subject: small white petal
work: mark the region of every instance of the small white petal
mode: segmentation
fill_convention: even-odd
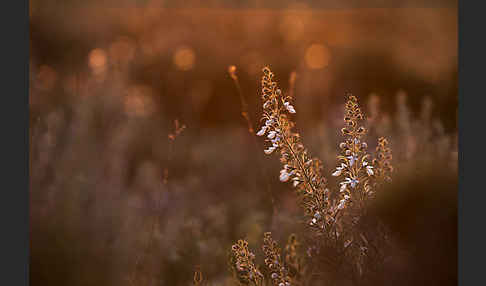
[[[267,155],[272,153],[272,152],[277,148],[273,146],[271,147],[267,148],[269,149],[264,150],[264,153],[267,154]]]
[[[368,175],[371,176],[375,173],[374,172],[372,168],[374,167],[371,166],[367,166],[366,169]]]
[[[338,209],[343,209],[345,205],[345,201],[340,201],[339,206],[338,204]]]
[[[342,172],[342,171],[343,170],[338,168],[335,172],[332,173],[332,176],[340,176]]]
[[[273,139],[276,135],[276,131],[270,131],[268,135],[267,136],[268,139]]]
[[[346,184],[342,184],[340,188],[340,192],[344,192],[346,189]]]
[[[290,176],[290,174],[285,172],[281,172],[280,177],[280,181],[285,182],[289,180]]]
[[[296,112],[293,106],[292,105],[291,106],[289,102],[285,102],[284,105],[287,110],[291,113],[296,113]]]
[[[267,126],[262,126],[262,128],[255,134],[258,136],[260,136],[264,135],[267,129]]]

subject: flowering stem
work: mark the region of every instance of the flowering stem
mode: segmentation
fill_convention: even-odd
[[[304,167],[304,165],[296,154],[288,140],[284,132],[282,132],[282,136],[283,140],[288,147],[292,154],[293,158],[297,161],[299,168],[303,174],[308,183],[311,188],[313,192],[317,192],[316,191]],[[279,119],[280,117],[280,113],[278,110],[277,115],[277,123],[282,131],[284,129],[282,128],[281,127],[281,123]]]

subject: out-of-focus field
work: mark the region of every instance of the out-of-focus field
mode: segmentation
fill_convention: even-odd
[[[297,127],[308,149],[323,160],[326,177],[335,167],[343,115],[344,93],[349,91],[358,97],[367,117],[369,149],[374,150],[378,136],[388,136],[394,155],[395,176],[416,169],[416,161],[431,163],[437,172],[456,175],[457,158],[457,8],[426,8],[312,10],[299,7],[291,9],[165,9],[151,2],[133,7],[109,5],[42,5],[42,1],[31,1],[30,28],[31,47],[30,74],[30,139],[31,285],[132,285],[188,285],[192,280],[194,268],[199,265],[212,285],[230,285],[227,255],[232,243],[243,236],[257,250],[263,231],[272,231],[282,241],[292,232],[302,232],[301,212],[291,187],[278,181],[279,162],[277,158],[263,155],[263,141],[253,139],[242,116],[238,91],[228,72],[228,66],[234,65],[253,125],[257,128],[261,114],[260,81],[262,66],[271,65],[283,90],[288,90],[292,72],[296,75],[294,89]],[[176,119],[187,128],[173,141],[169,139]],[[454,213],[453,208],[441,209],[448,216]],[[453,255],[445,264],[455,266]],[[434,219],[425,209],[424,216]],[[442,199],[439,195],[426,200]]]

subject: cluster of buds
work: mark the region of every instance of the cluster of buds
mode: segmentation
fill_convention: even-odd
[[[367,143],[361,140],[366,133],[366,129],[360,125],[364,118],[355,96],[349,95],[345,106],[346,112],[344,120],[346,126],[340,131],[345,138],[345,142],[340,143],[341,155],[337,156],[341,163],[331,175],[344,178],[340,185],[341,198],[336,207],[339,210],[345,208],[350,201],[362,201],[368,196],[371,190],[369,182],[370,178],[375,175],[374,167],[369,161],[370,156],[367,152]]]
[[[378,145],[376,149],[377,154],[377,158],[373,159],[373,163],[376,167],[376,176],[379,180],[384,181],[391,181],[390,173],[393,172],[393,168],[391,164],[392,156],[392,151],[388,146],[389,144],[386,138],[380,137],[378,140]]]
[[[235,265],[231,265],[238,279],[239,280],[247,284],[251,282],[255,285],[261,285],[263,279],[263,275],[254,264],[255,256],[248,248],[248,242],[244,240],[238,240],[237,244],[232,245],[232,262]]]
[[[288,239],[287,243],[285,247],[285,262],[288,268],[290,278],[292,278],[292,281],[297,280],[303,275],[303,264],[302,257],[299,255],[298,250],[300,246],[300,243],[297,238],[295,234],[291,234]]]
[[[314,216],[316,212],[323,214],[323,217],[327,217],[327,212],[329,201],[325,178],[321,175],[322,164],[319,159],[310,157],[307,151],[301,142],[299,134],[292,131],[294,124],[288,116],[297,112],[292,104],[292,98],[281,91],[274,80],[274,75],[267,66],[263,69],[262,86],[263,112],[262,121],[265,123],[257,133],[258,136],[266,136],[269,146],[264,150],[265,154],[270,154],[277,150],[280,151],[283,168],[280,172],[280,181],[285,182],[290,181],[300,195],[301,194],[306,211],[313,226],[319,226],[323,228],[324,224],[319,224]]]
[[[265,263],[271,272],[270,276],[272,280],[273,285],[280,286],[291,286],[290,280],[289,273],[283,262],[281,258],[280,249],[276,241],[274,241],[269,231],[264,234],[264,240],[262,249],[265,255]]]
[[[275,150],[280,147],[282,143],[281,141],[283,134],[286,130],[282,129],[281,123],[287,119],[285,113],[296,113],[295,108],[290,104],[291,98],[288,96],[283,96],[281,90],[277,87],[277,83],[273,81],[273,74],[268,68],[264,68],[264,75],[262,79],[262,97],[264,102],[263,106],[265,123],[257,133],[258,137],[267,134],[267,138],[271,144],[264,152],[267,154],[271,154]],[[285,127],[290,128],[290,125]]]

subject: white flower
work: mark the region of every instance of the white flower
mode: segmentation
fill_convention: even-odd
[[[272,153],[276,148],[275,146],[272,146],[267,149],[263,151],[265,152],[263,153],[267,154],[267,155]]]
[[[312,219],[312,224],[316,224],[317,223],[317,219],[315,218]]]
[[[343,162],[340,167],[337,167],[335,172],[332,173],[332,176],[340,176],[343,170],[343,169],[347,167],[347,164],[346,166]]]
[[[347,188],[346,183],[342,182],[344,183],[341,183],[340,192],[344,192],[346,189]]]
[[[279,181],[285,182],[289,180],[290,176],[290,174],[285,171],[287,170],[281,170],[279,179],[281,180]]]
[[[342,169],[337,169],[336,171],[332,173],[332,176],[340,176],[342,172]]]
[[[289,102],[285,102],[284,105],[287,110],[291,113],[296,113],[296,112],[293,106],[292,105],[291,106]]]
[[[294,178],[296,179],[293,181],[293,186],[296,187],[300,184],[300,180],[298,178]]]
[[[257,136],[261,136],[264,135],[268,127],[266,126],[262,126],[260,130],[256,133]]]
[[[275,137],[277,133],[276,131],[270,131],[268,135],[267,136],[268,139],[272,139],[275,138]]]
[[[366,169],[368,176],[372,176],[374,174],[373,167],[369,165],[365,167],[367,168]]]
[[[351,185],[352,189],[353,187],[354,189],[359,182],[357,179],[345,178],[345,181],[340,183],[341,185],[341,192],[346,188],[344,187],[348,184]]]
[[[343,199],[341,199],[339,204],[337,208],[339,209],[343,209],[347,201],[350,197],[349,195],[345,195]]]
[[[345,205],[345,200],[341,200],[337,208],[339,209],[343,209]]]
[[[354,161],[357,161],[357,157],[353,154],[352,156],[349,156],[346,158],[350,160],[349,161],[350,166],[354,166],[352,165],[356,162]]]
[[[267,127],[273,124],[274,120],[273,119],[269,119],[265,121],[265,124]]]

